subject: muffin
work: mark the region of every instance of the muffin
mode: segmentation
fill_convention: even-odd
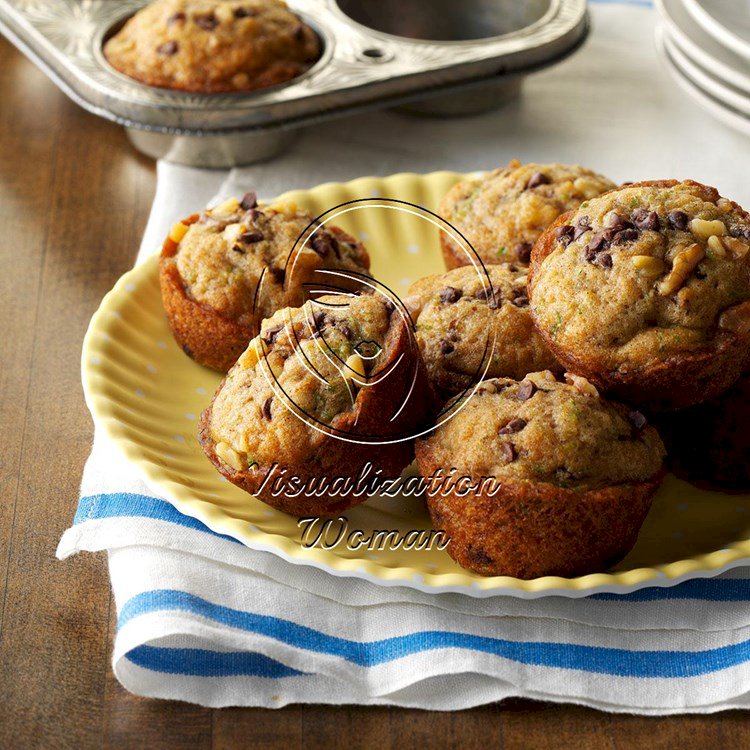
[[[364,247],[341,229],[317,224],[312,216],[290,203],[258,206],[254,194],[249,193],[240,201],[233,199],[175,225],[163,247],[160,263],[160,280],[164,307],[175,338],[187,354],[203,365],[225,372],[232,366],[252,338],[258,334],[261,321],[283,307],[301,305],[315,289],[357,288],[359,278],[368,274],[369,257]]]
[[[441,202],[439,213],[449,223],[464,235],[483,262],[489,264],[518,261],[528,263],[532,247],[544,230],[560,215],[575,208],[583,201],[597,196],[616,187],[614,183],[588,169],[573,165],[549,164],[522,164],[514,159],[507,167],[495,170],[479,178],[460,182],[452,187]],[[449,269],[473,263],[470,259],[447,233],[441,232],[441,243],[446,264]]]
[[[385,476],[397,477],[413,458],[413,434],[428,426],[430,401],[424,369],[404,311],[379,294],[351,295],[327,295],[297,308],[282,309],[263,322],[261,331],[226,377],[200,421],[200,442],[215,467],[231,482],[278,509],[297,515],[331,515],[366,499],[349,490],[338,496],[323,493],[319,496],[282,490],[276,497],[272,482],[264,481],[269,474],[299,477],[302,482],[356,476],[368,462]]]
[[[562,365],[626,401],[656,410],[681,408],[710,399],[728,388],[745,368],[750,351],[750,215],[712,188],[692,181],[678,182],[672,180],[637,183],[595,198],[559,218],[542,236],[534,248],[529,284],[531,310],[536,326]]]
[[[683,410],[658,414],[656,423],[667,447],[668,465],[676,475],[704,489],[712,489],[728,492],[747,492],[750,488],[750,433],[747,428],[750,423],[750,375],[745,374],[727,391],[720,396],[704,403]]]
[[[486,275],[468,266],[423,278],[412,285],[405,301],[416,324],[416,336],[429,378],[436,392],[445,399],[469,388],[484,377],[510,377],[518,379],[530,372],[546,369],[561,370],[544,342],[534,329],[529,311],[526,289],[527,268],[519,264],[486,265]]]
[[[583,378],[569,375],[569,383],[558,382],[550,371],[528,374],[524,380],[496,379],[486,381],[458,412],[426,438],[417,440],[416,455],[420,472],[429,479],[427,503],[435,528],[444,530],[451,539],[447,550],[458,564],[482,575],[504,575],[527,579],[548,575],[575,576],[604,570],[631,550],[663,474],[664,448],[658,434],[641,413],[600,397],[595,387]],[[455,478],[466,476],[477,485],[467,493],[460,483],[440,484],[439,472]]]
[[[305,72],[320,56],[320,44],[315,32],[290,11],[282,0],[156,0],[137,12],[104,46],[104,55],[112,66],[122,73],[147,85],[191,92],[209,93],[254,91],[287,81]]]

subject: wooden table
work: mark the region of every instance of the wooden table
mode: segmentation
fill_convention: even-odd
[[[628,747],[670,748],[750,747],[750,721],[739,711],[711,717],[647,718],[609,715],[582,708],[515,701],[452,714],[386,708],[295,706],[277,710],[210,710],[186,704],[140,699],[124,691],[112,676],[110,661],[115,620],[104,555],[81,555],[61,563],[53,558],[57,541],[74,516],[80,473],[90,447],[92,424],[81,393],[79,366],[81,342],[89,319],[104,294],[132,264],[154,195],[154,165],[131,150],[121,128],[79,110],[4,40],[0,39],[0,231],[4,273],[0,274],[0,372],[3,445],[0,484],[0,748],[216,748],[241,747],[329,748],[454,746],[463,748]]]

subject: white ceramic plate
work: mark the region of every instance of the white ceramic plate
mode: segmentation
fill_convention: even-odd
[[[708,72],[729,84],[750,94],[750,62],[721,44],[701,27],[687,11],[682,0],[656,0],[656,7],[660,13],[670,37],[685,55]]]
[[[686,77],[670,56],[666,48],[664,40],[665,32],[659,26],[656,31],[656,44],[658,52],[663,59],[668,70],[679,87],[702,108],[714,117],[729,127],[745,135],[750,137],[750,118],[724,104],[710,95]]]
[[[698,24],[717,40],[721,44],[750,61],[750,0],[684,0],[685,6]]]
[[[750,95],[736,89],[722,82],[693,62],[675,43],[667,31],[664,35],[664,43],[667,53],[674,64],[687,79],[708,94],[720,102],[745,115],[750,116]]]

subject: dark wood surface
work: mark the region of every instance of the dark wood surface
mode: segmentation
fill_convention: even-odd
[[[4,40],[0,39],[0,222],[3,271],[0,275],[0,360],[2,445],[0,482],[0,748],[200,748],[267,747],[344,749],[448,746],[466,748],[641,748],[750,747],[750,719],[740,711],[705,717],[650,718],[610,715],[583,708],[514,701],[451,714],[385,708],[298,706],[277,710],[210,710],[186,704],[139,699],[123,690],[112,676],[110,659],[115,622],[104,555],[81,555],[61,563],[53,558],[58,538],[73,518],[81,470],[90,446],[92,425],[82,397],[79,372],[80,347],[87,323],[103,295],[132,264],[154,192],[154,165],[131,150],[122,129],[79,110]]]

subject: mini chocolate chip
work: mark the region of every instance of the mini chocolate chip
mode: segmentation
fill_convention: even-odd
[[[575,230],[573,226],[569,225],[563,225],[556,228],[554,234],[557,239],[562,242],[565,246],[569,245],[573,239]]]
[[[513,304],[517,307],[527,307],[529,303],[528,295],[524,294],[519,294],[512,300]]]
[[[211,13],[194,16],[194,21],[199,27],[205,30],[210,31],[214,29],[218,26],[219,22],[215,15]]]
[[[442,340],[440,344],[440,349],[441,353],[445,355],[449,354],[453,352],[455,347],[454,348],[453,344],[446,340]]]
[[[515,245],[514,251],[519,260],[525,263],[529,262],[530,257],[533,246],[530,242],[520,242]]]
[[[261,241],[265,238],[262,233],[258,231],[251,232],[246,232],[239,236],[240,241],[246,244],[254,244]]]
[[[232,249],[235,252],[239,254],[244,255],[245,251],[242,247],[238,245],[234,245]]]
[[[660,228],[660,222],[657,213],[643,208],[638,208],[631,214],[631,220],[637,229],[643,230],[658,231]]]
[[[297,24],[292,31],[292,35],[296,40],[301,41],[305,38],[304,30],[304,26],[301,24]]]
[[[500,429],[498,434],[503,435],[516,433],[520,431],[527,425],[527,421],[521,418],[514,418],[509,422],[502,428]]]
[[[257,207],[257,196],[255,192],[252,191],[245,193],[240,203],[241,208],[248,211]]]
[[[613,264],[612,256],[608,253],[601,253],[596,256],[594,260],[594,264],[599,266],[603,268],[612,268]]]
[[[337,245],[334,245],[335,241],[331,236],[325,233],[319,231],[312,235],[310,242],[312,248],[319,256],[324,257],[334,251],[338,256]]]
[[[238,19],[243,18],[249,17],[253,17],[258,15],[257,11],[253,9],[245,7],[241,7],[234,10],[234,17]]]
[[[494,563],[494,559],[482,548],[474,547],[470,545],[467,550],[467,554],[474,565],[490,565]]]
[[[389,315],[393,313],[395,309],[395,304],[388,298],[383,298],[383,304],[387,314]]]
[[[628,223],[626,218],[620,214],[614,211],[613,211],[608,214],[606,224],[607,227],[621,229],[625,227]]]
[[[550,180],[551,179],[544,174],[540,172],[535,172],[530,178],[526,186],[526,189],[532,189],[545,184],[549,184]]]
[[[750,227],[734,226],[730,228],[730,236],[737,238],[742,238],[750,241]]]
[[[695,272],[695,277],[700,280],[707,278],[707,274],[705,270],[702,266],[698,266]]]
[[[688,216],[684,211],[674,210],[668,213],[667,218],[669,225],[674,229],[679,230],[683,230],[687,229],[688,223]]]
[[[507,442],[503,442],[501,445],[501,449],[505,458],[507,463],[511,463],[516,459],[517,455],[516,451],[514,447],[511,443]]]
[[[167,56],[172,56],[178,52],[179,46],[177,42],[173,40],[162,43],[156,49],[157,53]]]
[[[456,302],[461,298],[463,294],[462,290],[449,286],[448,286],[441,289],[438,294],[441,302],[445,304],[452,304]]]
[[[270,421],[272,417],[271,412],[272,397],[268,397],[264,402],[262,406],[262,415],[266,420]]]
[[[534,394],[538,390],[536,386],[533,382],[528,380],[523,380],[520,384],[519,388],[517,392],[517,399],[520,401],[526,401],[530,399]]]
[[[606,236],[603,232],[597,232],[588,243],[586,247],[586,259],[590,261],[593,260],[593,256],[599,252],[607,248],[609,244],[609,242]],[[589,253],[594,254],[589,258]]]
[[[613,244],[624,244],[624,243],[636,240],[640,235],[639,230],[634,228],[625,228],[615,234],[612,240]]]
[[[285,268],[281,267],[273,266],[269,266],[269,271],[277,283],[283,284],[285,279]]]
[[[345,323],[341,323],[338,327],[340,331],[345,338],[350,339],[352,335],[352,331],[350,327]]]
[[[186,14],[183,12],[177,12],[170,16],[167,20],[167,25],[170,26],[177,23],[186,21]]]
[[[647,424],[647,419],[640,411],[634,410],[628,413],[628,417],[633,426],[640,432]]]
[[[590,225],[590,221],[588,216],[582,216],[576,223],[574,230],[572,239],[577,240],[581,236],[591,229]]]
[[[284,324],[280,324],[266,330],[261,334],[261,338],[265,343],[270,344],[274,343],[277,339],[280,332],[284,329]]]

